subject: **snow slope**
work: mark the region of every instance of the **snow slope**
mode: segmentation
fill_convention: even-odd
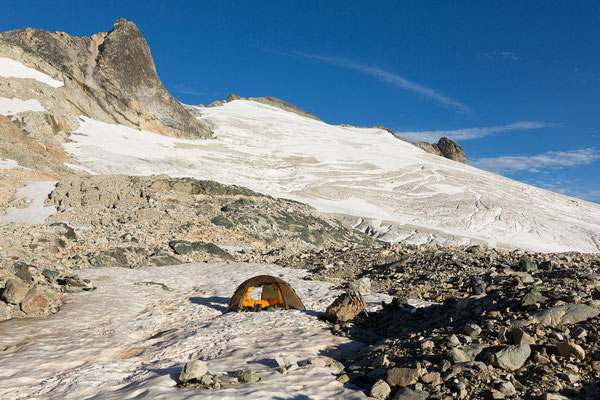
[[[6,57],[0,57],[0,77],[9,78],[29,79],[33,79],[50,86],[57,88],[63,86],[64,83],[54,79],[47,75],[35,69],[26,66],[20,62]]]
[[[4,214],[0,214],[0,222],[5,223],[16,223],[43,224],[46,218],[56,212],[55,206],[46,206],[43,204],[56,185],[57,181],[36,181],[28,183],[25,187],[18,190],[15,196],[15,200],[19,200],[24,199],[30,202],[29,206],[25,208],[10,207],[6,209]]]
[[[335,380],[337,374],[331,369],[312,366],[289,372],[285,375],[268,369],[276,365],[274,360],[278,355],[294,354],[302,361],[323,356],[327,349],[355,347],[348,339],[332,336],[326,325],[315,317],[340,293],[330,290],[329,283],[301,279],[307,273],[302,270],[255,264],[187,264],[174,266],[137,269],[109,268],[81,271],[81,276],[91,279],[98,287],[97,291],[68,295],[66,306],[58,313],[48,318],[35,320],[11,320],[0,324],[1,345],[10,346],[0,354],[0,398],[73,399],[131,399],[135,398],[172,399],[200,398],[205,399],[289,399],[293,398],[328,399],[366,399],[363,393],[349,389]],[[307,308],[305,312],[297,310],[255,313],[229,313],[221,315],[238,284],[257,274],[269,274],[282,277],[294,287]],[[176,380],[184,363],[194,358],[206,359],[210,373],[229,374],[238,369],[252,369],[260,373],[261,381],[218,391],[201,391],[175,388]],[[371,310],[383,300],[389,301],[389,295],[368,294],[367,299]],[[166,285],[169,290],[164,290],[159,284]]]
[[[0,97],[0,115],[14,115],[22,112],[29,111],[43,112],[45,110],[38,100],[34,99],[24,100],[26,101],[16,98],[8,98]]]
[[[164,173],[174,176],[189,176],[245,186],[263,193],[305,202],[324,212],[366,218],[372,225],[383,226],[384,239],[392,241],[415,237],[424,242],[433,241],[451,244],[484,243],[493,246],[544,251],[569,251],[600,252],[600,206],[530,186],[425,152],[379,129],[334,126],[252,101],[236,100],[218,107],[207,108],[191,107],[194,114],[214,128],[216,139],[194,141],[176,139],[83,118],[72,143],[65,144],[65,148],[85,168],[99,174],[120,173],[143,175]]]

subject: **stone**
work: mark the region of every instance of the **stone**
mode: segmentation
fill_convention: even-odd
[[[425,400],[429,397],[429,393],[427,391],[417,390],[413,390],[409,388],[403,388],[394,394],[393,400]]]
[[[344,384],[350,381],[350,377],[346,374],[342,374],[336,378],[336,380],[343,384]]]
[[[25,283],[29,284],[33,282],[33,277],[30,271],[30,268],[36,269],[33,265],[29,265],[21,262],[15,262],[8,270],[9,272],[15,275],[19,278]]]
[[[371,287],[371,281],[368,277],[364,277],[357,280],[352,281],[348,284],[348,288],[352,291],[365,292],[369,291]]]
[[[90,260],[90,264],[95,267],[99,268],[110,267],[129,267],[129,264],[127,256],[127,251],[123,248],[114,248],[112,249],[104,250]]]
[[[211,223],[212,223],[217,226],[221,226],[227,228],[232,228],[234,225],[228,218],[222,215],[219,215],[211,219]]]
[[[518,345],[523,344],[535,345],[535,340],[528,334],[520,328],[516,328],[512,330],[512,336],[514,344]]]
[[[478,326],[479,325],[472,323],[470,323],[465,325],[464,330],[467,335],[471,337],[476,337],[480,335],[482,331],[482,328]]]
[[[45,313],[48,309],[51,303],[51,301],[45,293],[41,288],[36,286],[30,289],[25,296],[21,303],[21,310],[27,314],[40,314]]]
[[[388,370],[386,381],[392,387],[405,387],[414,384],[418,381],[419,377],[419,370],[416,368],[392,368]]]
[[[42,275],[47,278],[50,279],[54,279],[59,277],[60,275],[60,273],[59,272],[55,270],[51,270],[46,268],[42,271]]]
[[[534,314],[532,320],[529,322],[535,322],[546,326],[555,328],[567,324],[575,324],[586,320],[595,317],[600,314],[600,311],[592,307],[585,304],[566,304],[568,305],[557,306]]]
[[[242,372],[241,372],[238,377],[238,381],[241,383],[252,383],[257,382],[261,379],[260,378],[254,371],[250,370],[246,370]]]
[[[580,345],[567,343],[557,343],[556,346],[557,351],[561,356],[566,357],[572,357],[577,359],[581,361],[585,359],[585,351]]]
[[[446,346],[451,348],[456,347],[460,345],[460,341],[457,336],[453,334],[448,339]]]
[[[330,305],[326,308],[325,317],[326,319],[332,322],[345,322],[353,319],[364,310],[366,309],[366,304],[363,297],[359,295],[352,295],[348,293],[343,293]]]
[[[581,376],[577,374],[567,373],[562,373],[564,374],[559,374],[559,377],[563,380],[570,383],[570,384],[574,384],[580,381],[581,380]]]
[[[388,358],[387,354],[379,354],[376,358],[373,363],[373,366],[377,368],[381,367],[386,368],[390,366],[390,362]]]
[[[538,267],[538,265],[535,261],[528,257],[524,257],[519,260],[518,269],[519,271],[526,272],[532,272],[537,271]]]
[[[14,279],[8,279],[2,292],[1,299],[7,303],[19,305],[25,297],[29,290],[29,286],[21,282]]]
[[[445,137],[441,137],[435,146],[438,149],[444,157],[467,165],[467,159],[463,149],[459,144]]]
[[[543,295],[542,294],[538,289],[534,288],[533,288],[525,295],[521,301],[521,306],[524,307],[538,303],[544,303],[549,299]]]
[[[574,327],[571,331],[570,334],[573,339],[579,339],[583,338],[587,336],[587,331],[585,328],[577,326],[578,327]]]
[[[430,384],[435,386],[439,385],[443,383],[439,372],[431,372],[426,374],[421,377],[421,381],[425,384]]]
[[[387,382],[381,379],[379,379],[372,387],[370,391],[370,397],[372,397],[379,400],[385,400],[391,392],[391,389]]]
[[[295,365],[297,366],[298,359],[295,355],[291,354],[286,354],[288,355],[279,356],[275,358],[275,360],[279,367],[283,367],[287,369]]]
[[[6,320],[10,318],[10,310],[8,306],[5,302],[0,301],[0,321],[2,321]],[[1,345],[0,347],[1,349]]]
[[[505,382],[501,382],[498,386],[498,390],[505,396],[509,397],[514,396],[517,392],[516,388],[514,386],[511,382],[509,382],[503,381]]]
[[[545,393],[545,394],[543,397],[544,400],[569,400],[569,397],[564,396],[557,393]]]
[[[522,367],[531,354],[531,349],[529,344],[523,344],[519,345],[509,345],[495,353],[488,353],[490,363],[494,366],[509,371],[514,371]]]
[[[471,361],[471,360],[467,354],[463,351],[455,348],[451,349],[449,349],[445,350],[443,354],[445,359],[446,358],[454,364],[463,362],[467,362]]]
[[[206,362],[198,360],[193,360],[185,364],[181,372],[179,377],[179,381],[183,383],[186,382],[196,381],[200,381],[202,377],[208,373],[208,368]]]

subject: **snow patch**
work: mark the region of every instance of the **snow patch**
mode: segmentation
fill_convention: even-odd
[[[33,79],[50,86],[57,88],[63,86],[64,83],[54,79],[47,75],[35,69],[26,66],[20,62],[6,57],[0,57],[0,77],[9,78]]]
[[[0,354],[0,397],[16,399],[23,398],[154,398],[185,399],[195,397],[206,399],[269,399],[292,398],[329,399],[367,399],[363,392],[351,390],[335,380],[334,370],[311,366],[292,371],[285,375],[267,369],[276,366],[275,357],[292,353],[302,361],[323,356],[333,350],[356,346],[346,338],[332,336],[327,326],[317,318],[340,292],[332,289],[329,283],[302,279],[307,271],[260,264],[216,264],[191,264],[137,269],[107,268],[80,271],[80,277],[91,279],[99,288],[92,292],[68,295],[64,310],[48,318],[33,320],[11,320],[1,324],[2,344],[10,347]],[[260,274],[274,275],[286,280],[297,292],[307,309],[256,313],[223,313],[236,287],[248,278]],[[229,374],[238,369],[252,369],[260,373],[261,381],[218,391],[177,389],[174,385],[183,365],[194,357],[207,361],[210,373]],[[366,298],[372,309],[383,300],[390,300],[388,295],[367,294]],[[169,290],[162,289],[160,285],[146,285],[141,282],[154,282],[166,285]]]
[[[16,98],[8,98],[0,97],[0,115],[6,115],[4,116],[13,115],[27,111],[42,112],[46,111],[39,101],[36,99],[23,100]]]
[[[40,181],[36,182],[32,182],[17,191],[16,196],[16,200],[26,199],[32,203],[26,208],[9,207],[4,215],[0,215],[0,222],[7,223],[16,223],[43,224],[46,218],[56,212],[56,208],[53,206],[47,207],[43,204],[56,185],[57,181]]]
[[[0,158],[0,170],[6,170],[15,168],[19,166],[18,162],[17,161],[8,159]]]

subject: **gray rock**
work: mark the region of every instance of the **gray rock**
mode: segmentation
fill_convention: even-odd
[[[127,251],[122,248],[114,248],[112,249],[104,250],[90,260],[90,264],[95,267],[99,268],[112,267],[129,267],[129,264],[127,256]]]
[[[498,386],[498,390],[504,395],[509,397],[514,396],[517,392],[516,388],[514,386],[511,382],[509,382],[503,381],[505,382],[501,382]]]
[[[409,388],[403,388],[394,395],[393,400],[425,400],[429,397],[429,393],[425,391],[419,390],[413,390]]]
[[[298,359],[295,355],[291,354],[286,354],[288,355],[284,355],[276,357],[275,360],[279,367],[288,368],[292,367],[293,366],[297,366]]]
[[[33,282],[33,277],[30,271],[30,268],[36,269],[33,265],[29,265],[21,262],[15,262],[8,270],[9,272],[15,275],[19,278],[24,282],[29,284]]]
[[[261,379],[260,378],[254,371],[250,370],[246,370],[242,372],[241,372],[239,376],[238,377],[238,381],[241,383],[252,383],[257,382]]]
[[[538,266],[537,262],[528,257],[523,257],[519,262],[518,266],[518,270],[524,272],[532,272],[537,271],[538,267]]]
[[[549,299],[543,295],[538,289],[534,288],[533,288],[525,295],[521,301],[521,305],[524,307],[538,303],[544,303]]]
[[[514,344],[518,345],[523,344],[535,345],[535,340],[531,336],[521,329],[520,328],[516,328],[512,330],[512,336]]]
[[[29,290],[29,286],[21,282],[14,279],[8,279],[2,292],[1,299],[7,303],[19,305],[25,297]]]
[[[537,313],[533,315],[533,321],[549,327],[559,327],[566,324],[575,324],[586,320],[595,317],[600,314],[600,311],[592,307],[585,304],[566,304],[568,305],[559,306],[548,309]]]
[[[467,354],[461,350],[454,348],[452,349],[448,349],[444,351],[444,357],[449,360],[454,364],[458,363],[471,361],[471,360]]]
[[[587,330],[584,328],[579,326],[575,326],[571,331],[570,334],[573,339],[580,339],[587,336]]]
[[[203,361],[197,360],[193,360],[185,364],[180,374],[179,379],[180,382],[200,381],[201,378],[208,373],[208,369],[207,364]]]
[[[567,343],[557,343],[556,348],[559,354],[564,357],[573,357],[581,361],[585,359],[585,351],[580,345]]]
[[[391,389],[389,385],[383,380],[379,379],[372,387],[370,391],[370,396],[376,399],[381,400],[385,400],[391,392]]]
[[[490,363],[496,367],[510,371],[514,371],[522,367],[531,354],[531,347],[527,344],[523,344],[519,345],[510,345],[495,353],[488,353]]]
[[[482,330],[478,325],[473,323],[470,323],[465,325],[464,330],[467,335],[471,337],[476,337],[481,334]]]
[[[453,335],[450,336],[447,343],[446,342],[447,347],[453,348],[456,347],[460,345],[460,341],[457,336],[453,334]]]

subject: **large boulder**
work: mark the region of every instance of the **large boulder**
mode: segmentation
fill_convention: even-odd
[[[365,310],[366,306],[364,299],[358,294],[344,293],[334,300],[332,304],[327,307],[325,315],[326,319],[333,322],[345,322],[353,319],[364,310]]]
[[[181,372],[179,377],[179,381],[183,383],[185,382],[200,381],[202,377],[208,373],[208,368],[206,362],[198,360],[193,360],[185,364]]]
[[[51,301],[46,294],[42,289],[36,286],[37,287],[32,288],[29,290],[21,303],[21,307],[22,311],[29,315],[40,315],[46,313],[51,305]]]
[[[566,304],[568,305],[559,306],[548,309],[537,313],[533,315],[533,322],[541,324],[545,326],[554,327],[559,327],[566,324],[575,324],[597,316],[600,312],[595,308],[585,304]]]
[[[28,285],[14,279],[8,279],[2,292],[1,299],[7,303],[13,304],[17,305],[21,303],[30,289]]]
[[[494,353],[488,353],[490,363],[496,367],[509,371],[515,371],[522,367],[531,354],[531,349],[529,344],[524,343],[519,345],[510,345]]]
[[[392,368],[387,371],[387,376],[386,380],[388,384],[392,387],[405,387],[417,383],[420,375],[418,368]]]

